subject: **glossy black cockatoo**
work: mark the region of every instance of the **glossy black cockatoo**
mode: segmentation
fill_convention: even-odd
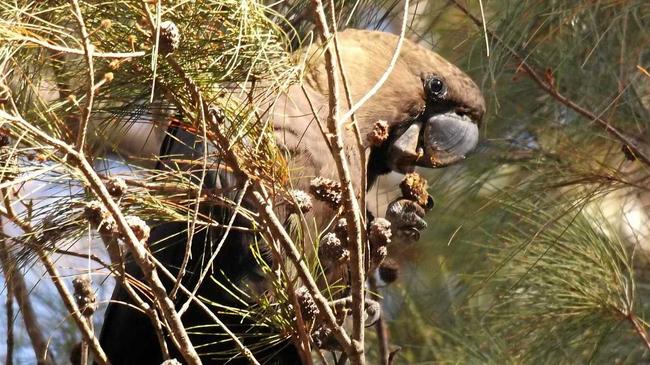
[[[363,138],[368,171],[366,184],[370,188],[378,176],[393,171],[403,173],[411,172],[417,166],[433,168],[443,167],[460,161],[476,147],[479,133],[478,125],[485,111],[485,102],[476,84],[461,70],[431,50],[406,40],[394,68],[381,88],[355,113],[361,137],[371,132],[378,121],[385,121],[388,137],[382,144],[372,144]],[[235,296],[236,288],[255,287],[261,294],[269,285],[252,248],[258,237],[254,231],[231,230],[225,239],[223,226],[197,230],[192,237],[191,254],[182,283],[189,288],[198,287],[197,296],[211,305],[214,312],[254,353],[262,364],[302,364],[296,347],[287,339],[242,314],[225,308],[245,308],[252,304]],[[310,182],[315,176],[339,181],[335,164],[317,121],[324,123],[328,115],[328,85],[323,50],[313,46],[309,51],[298,51],[307,61],[301,82],[278,92],[256,106],[260,118],[269,121],[272,125],[277,145],[287,156],[293,189],[309,191]],[[146,315],[125,304],[131,301],[119,283],[106,313],[101,335],[101,343],[112,364],[159,364],[164,360],[155,331]],[[348,29],[337,34],[341,59],[353,102],[362,98],[386,70],[399,39],[390,33]],[[204,311],[191,304],[181,318],[204,364],[247,363],[238,353],[233,344]],[[186,221],[158,223],[152,230],[149,241],[157,259],[177,276],[188,241]],[[195,143],[196,134],[170,125],[165,134],[147,140],[146,150],[160,150],[160,169],[173,168],[164,164],[165,156],[181,156],[201,159],[205,147]],[[400,199],[388,206],[394,230],[418,231],[427,226],[423,222],[424,209],[410,200]],[[236,202],[241,182],[225,170],[207,170],[203,187],[220,190]],[[356,192],[360,187],[360,158],[354,129],[345,127],[345,147]],[[313,208],[307,215],[323,232],[335,214],[330,205],[315,200]],[[202,212],[228,225],[233,213],[229,208],[201,207]],[[217,248],[219,252],[210,269],[210,278],[199,279],[208,259]],[[233,226],[245,227],[251,224],[241,216],[234,216]],[[135,264],[127,264],[127,271],[136,278],[143,276]],[[188,299],[181,292],[176,299],[179,307]],[[348,111],[344,96],[339,95],[343,112]],[[245,208],[254,209],[244,196],[242,204]],[[170,344],[171,356],[181,359]],[[261,253],[268,262],[278,259]],[[289,213],[280,211],[281,220]],[[219,164],[211,160],[209,167]],[[168,281],[168,291],[174,285]]]

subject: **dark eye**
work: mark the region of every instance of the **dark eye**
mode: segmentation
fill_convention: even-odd
[[[446,87],[444,83],[440,78],[436,77],[432,77],[427,80],[425,86],[426,93],[428,98],[438,99],[444,97],[446,91]]]

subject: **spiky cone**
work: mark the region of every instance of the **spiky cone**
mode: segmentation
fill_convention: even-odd
[[[293,199],[294,209],[292,209],[296,212],[300,212],[305,214],[312,210],[313,206],[311,198],[307,193],[301,190],[295,189],[290,192]]]
[[[117,177],[114,177],[109,179],[106,183],[106,187],[110,195],[114,197],[119,198],[123,196],[127,192],[128,187],[125,181],[121,178]]]
[[[92,288],[92,284],[89,278],[85,277],[77,277],[73,280],[74,296],[75,300],[80,312],[86,317],[90,317],[94,313],[97,308],[96,297],[94,292]]]
[[[334,226],[333,231],[334,234],[340,239],[343,244],[347,247],[349,240],[348,233],[348,229],[347,222],[346,218],[339,218]]]
[[[110,214],[99,201],[92,201],[85,204],[83,215],[89,223],[90,223],[91,227],[103,234],[111,234],[115,228],[115,222]]]
[[[369,253],[369,266],[370,270],[373,270],[379,266],[388,255],[388,245],[391,241],[392,232],[391,229],[391,225],[389,221],[383,218],[376,218],[371,223],[368,231]]]
[[[388,139],[389,135],[389,123],[383,120],[378,120],[380,121],[375,122],[372,129],[366,136],[366,138],[370,146],[376,147],[381,145]]]
[[[321,350],[332,351],[341,351],[342,349],[339,343],[335,338],[331,329],[324,325],[316,329],[312,334],[312,339],[316,347]]]
[[[371,247],[386,246],[391,242],[392,231],[391,230],[391,223],[387,220],[383,218],[375,218],[370,224],[368,232],[368,236],[369,242]]]
[[[47,242],[48,242],[55,239],[59,237],[63,230],[54,222],[51,220],[44,220],[43,223],[41,231],[43,239]]]
[[[136,216],[126,216],[125,219],[136,237],[139,241],[143,243],[147,241],[150,235],[150,227],[143,220]],[[125,236],[121,236],[122,240],[128,239]]]
[[[317,315],[319,314],[319,310],[307,288],[303,286],[296,291],[296,297],[300,310],[303,321],[307,322],[311,322],[316,319]]]
[[[349,258],[349,251],[344,244],[335,233],[331,232],[324,235],[321,240],[318,249],[318,254],[319,258],[322,262],[329,263],[335,263],[344,261]]]
[[[160,24],[159,51],[160,54],[165,55],[172,53],[177,50],[180,44],[181,35],[179,30],[177,26],[173,22],[169,21],[165,21]]]
[[[318,200],[327,203],[332,209],[336,210],[340,207],[342,198],[342,188],[339,182],[323,177],[316,177],[310,181],[310,193]]]
[[[402,192],[403,197],[416,202],[423,207],[427,207],[429,202],[428,187],[428,181],[416,172],[411,173],[406,174],[404,178],[400,184],[400,188]]]

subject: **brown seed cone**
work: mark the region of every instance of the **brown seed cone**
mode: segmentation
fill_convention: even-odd
[[[429,196],[427,192],[428,186],[428,181],[416,172],[412,172],[405,175],[405,176],[400,185],[401,190],[404,197],[410,200],[416,201],[420,205],[424,207],[427,206]]]
[[[92,284],[89,278],[85,277],[77,277],[73,280],[74,296],[75,300],[80,311],[84,316],[88,317],[92,315],[95,311],[97,309],[96,298],[95,294],[92,288]]]
[[[110,195],[117,198],[121,197],[126,192],[128,187],[127,187],[126,183],[123,179],[118,177],[114,177],[114,178],[109,179],[106,184],[106,187]]]
[[[368,235],[369,242],[371,247],[375,247],[384,246],[388,245],[391,241],[392,232],[391,229],[391,223],[387,220],[383,218],[375,218],[371,223],[369,228]]]
[[[178,28],[173,22],[169,21],[165,21],[160,24],[159,51],[160,54],[165,55],[173,52],[179,48],[181,36]]]
[[[150,227],[143,220],[136,216],[126,216],[125,218],[129,226],[132,230],[138,240],[142,242],[146,242],[150,235]],[[123,236],[122,239],[126,241],[126,237]]]
[[[297,189],[290,192],[294,200],[295,204],[295,210],[303,213],[304,214],[308,213],[313,207],[312,201],[310,196],[305,192]]]
[[[328,204],[334,210],[338,209],[341,203],[342,195],[342,188],[340,183],[330,179],[321,177],[317,177],[312,179],[310,183],[310,191],[313,196],[318,200],[322,201]]]
[[[370,145],[371,146],[378,146],[384,143],[388,139],[389,135],[389,127],[388,122],[382,120],[378,120],[380,121],[375,122],[371,131],[367,134],[366,138]]]
[[[325,262],[337,262],[347,260],[349,257],[349,252],[341,241],[335,233],[326,233],[322,238],[319,245],[318,252],[319,259]]]
[[[88,221],[91,225],[91,227],[103,233],[105,232],[109,232],[113,229],[114,225],[114,220],[110,214],[103,206],[99,201],[90,201],[92,202],[87,202],[84,208],[84,216]]]
[[[311,322],[316,318],[319,313],[319,310],[307,288],[303,286],[296,291],[296,297],[298,304],[300,308],[301,314],[303,321],[307,322]]]
[[[333,335],[333,331],[328,327],[324,326],[321,326],[312,333],[312,338],[316,347],[321,350],[332,351],[340,351],[342,350],[340,345]]]
[[[333,229],[333,233],[337,236],[346,247],[349,241],[348,233],[347,220],[344,218],[340,218],[337,222]]]

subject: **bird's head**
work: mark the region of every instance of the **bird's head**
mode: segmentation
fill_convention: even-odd
[[[380,146],[371,146],[369,170],[380,174],[394,171],[403,173],[412,171],[416,166],[435,168],[448,166],[465,158],[477,145],[479,133],[478,126],[485,112],[485,102],[480,90],[470,77],[456,66],[431,50],[405,39],[399,57],[388,78],[380,89],[357,111],[356,116],[362,135],[366,135],[380,119],[389,124],[389,139]],[[398,42],[398,37],[389,33],[364,30],[348,29],[338,34],[339,51],[353,101],[359,100],[381,77],[389,66],[390,60]],[[307,71],[307,84],[326,95],[329,89],[323,62],[313,62],[317,66]]]
[[[479,135],[479,124],[485,111],[484,99],[474,82],[465,74],[444,59],[440,59],[438,64],[445,67],[422,72],[421,76],[423,105],[416,115],[394,125],[391,135],[392,139],[385,148],[388,155],[388,165],[392,170],[400,172],[410,172],[416,166],[435,168],[448,166],[464,159],[477,146]]]

